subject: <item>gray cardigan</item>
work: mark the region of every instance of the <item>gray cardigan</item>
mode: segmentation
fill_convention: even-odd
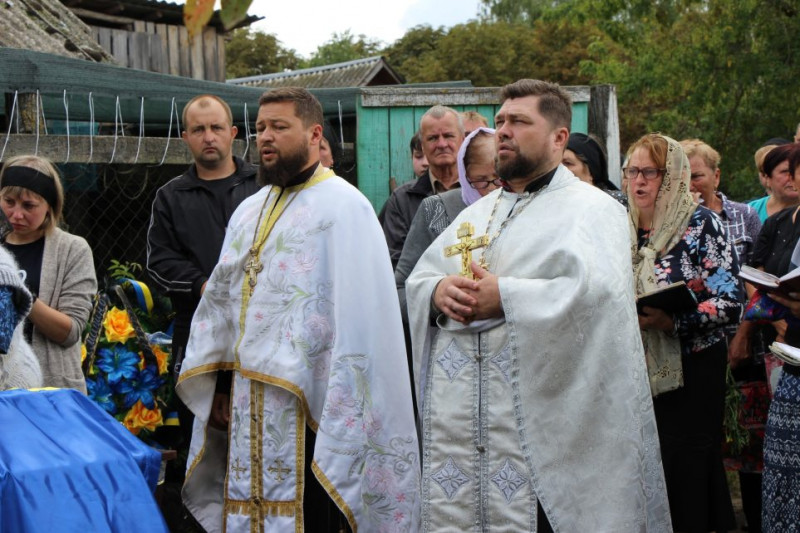
[[[49,340],[34,327],[31,346],[39,359],[43,377],[43,385],[50,387],[71,388],[86,392],[86,384],[81,369],[81,336],[92,309],[93,298],[98,289],[91,248],[84,239],[56,228],[45,236],[40,285],[38,297],[51,307],[69,316],[72,322],[70,332],[62,344]]]
[[[418,209],[409,229],[403,248],[395,270],[395,280],[401,307],[401,313],[404,324],[408,325],[408,312],[405,291],[405,283],[421,256],[433,242],[449,225],[466,206],[462,198],[461,189],[454,189],[438,195],[434,195],[424,199]]]

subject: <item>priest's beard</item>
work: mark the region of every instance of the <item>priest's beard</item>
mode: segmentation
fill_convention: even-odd
[[[257,182],[260,186],[269,185],[274,185],[282,187],[286,187],[294,178],[304,170],[308,163],[309,157],[309,146],[307,141],[303,139],[303,142],[295,149],[284,153],[278,152],[278,156],[272,163],[266,164],[261,160],[259,167],[257,178]]]
[[[502,160],[497,159],[495,165],[498,176],[509,182],[520,180],[524,180],[541,176],[552,169],[546,168],[548,163],[545,158],[539,157],[532,157],[528,155],[524,155],[517,151],[515,157]]]

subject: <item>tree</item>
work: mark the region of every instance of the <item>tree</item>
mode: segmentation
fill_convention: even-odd
[[[382,52],[389,64],[409,82],[436,81],[445,75],[437,57],[437,49],[442,38],[447,35],[447,31],[442,27],[435,29],[428,25],[419,25],[410,29],[400,38]]]
[[[590,82],[590,77],[582,73],[581,66],[582,62],[593,57],[592,50],[601,50],[607,54],[615,45],[592,21],[578,22],[565,20],[547,25],[538,20],[533,26],[504,22],[475,21],[455,26],[445,33],[443,29],[434,30],[427,25],[413,28],[386,50],[389,61],[409,82],[430,82],[454,80],[470,80],[475,86],[497,86],[525,77],[538,77],[566,84],[584,84]]]
[[[677,139],[699,137],[722,153],[722,188],[735,199],[746,199],[762,193],[755,176],[752,155],[765,139],[777,136],[790,137],[800,115],[800,101],[796,96],[795,81],[800,61],[800,42],[796,39],[800,26],[800,10],[795,2],[784,0],[761,2],[756,0],[607,0],[483,0],[484,20],[517,21],[534,28],[541,47],[556,42],[548,61],[531,70],[531,75],[541,77],[550,69],[549,76],[560,81],[615,84],[617,88],[622,145],[626,146],[648,131],[660,131]],[[579,27],[592,28],[594,33],[582,57],[579,50],[570,49],[570,39],[580,38]],[[577,78],[570,77],[570,54],[578,59]]]
[[[323,44],[318,47],[311,57],[306,66],[311,67],[320,66],[338,63],[380,55],[380,51],[384,45],[381,41],[371,39],[362,34],[357,36],[353,36],[349,29],[341,33],[334,32],[331,38]]]
[[[285,49],[275,35],[245,28],[233,30],[225,49],[226,57],[226,78],[236,78],[258,75],[297,69],[300,65],[301,60],[293,49]]]

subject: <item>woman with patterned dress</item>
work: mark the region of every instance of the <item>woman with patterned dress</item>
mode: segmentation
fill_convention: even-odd
[[[800,366],[785,363],[769,409],[764,439],[764,464],[762,488],[762,530],[766,533],[795,533],[800,531]],[[800,207],[790,207],[768,218],[759,237],[753,262],[768,272],[781,275],[798,266],[800,253],[797,249],[800,238]],[[780,155],[795,183],[800,184],[800,142],[774,149],[769,155]],[[800,348],[800,328],[782,321],[776,325],[777,340]],[[787,306],[794,316],[800,317],[800,298],[773,293],[769,297],[779,303]]]
[[[697,205],[689,191],[690,165],[679,143],[661,134],[647,134],[629,149],[627,166],[623,170],[628,179],[633,263],[637,295],[683,280],[699,302],[695,309],[673,315],[652,307],[644,307],[639,317],[654,403],[673,525],[676,531],[688,532],[725,531],[735,528],[735,520],[722,461],[721,448],[726,366],[725,326],[739,319],[741,309],[737,259],[720,219],[708,209]]]

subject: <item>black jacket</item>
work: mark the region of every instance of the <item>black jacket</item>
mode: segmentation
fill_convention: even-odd
[[[400,257],[404,243],[413,219],[420,205],[425,198],[432,195],[434,190],[427,170],[423,175],[396,188],[387,201],[384,210],[384,216],[382,224],[390,254],[393,268],[395,268]]]
[[[153,202],[151,219],[147,237],[147,268],[150,276],[172,299],[176,315],[175,327],[187,335],[192,316],[201,296],[201,289],[216,265],[223,242],[228,221],[240,203],[260,188],[256,183],[256,166],[234,157],[237,171],[223,183],[209,183],[197,177],[194,164],[185,173],[171,180],[157,191]]]

